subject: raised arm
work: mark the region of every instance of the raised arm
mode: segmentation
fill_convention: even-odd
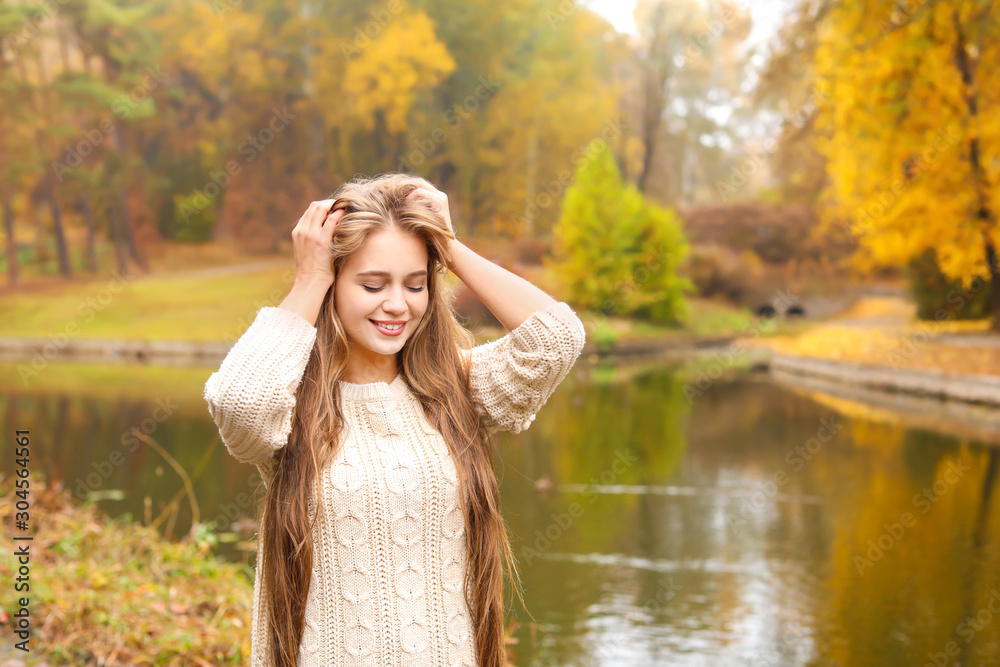
[[[295,312],[278,307],[264,307],[259,310],[253,323],[230,350],[219,369],[209,377],[204,389],[204,397],[226,447],[237,460],[261,466],[288,442],[297,388],[301,381],[315,341],[316,328]]]
[[[504,429],[516,433],[528,428],[537,413],[568,373],[581,353],[585,343],[585,330],[582,322],[568,304],[558,301],[528,281],[479,255],[456,239],[450,239],[448,266],[489,309],[509,332],[503,338],[460,352],[469,369],[473,398],[489,433]],[[419,187],[409,197],[420,199],[443,216],[452,228],[447,196],[435,188]]]
[[[504,429],[516,433],[528,428],[538,412],[568,373],[580,354],[585,343],[585,331],[581,320],[565,302],[559,302],[528,281],[479,255],[454,239],[451,244],[452,271],[478,296],[509,332],[501,339],[473,348],[466,357],[471,362],[470,377],[473,396],[489,433]]]
[[[267,468],[274,452],[288,443],[296,394],[314,345],[317,331],[315,325],[321,305],[333,284],[330,249],[333,230],[344,213],[341,209],[331,214],[332,199],[311,203],[293,230],[292,236],[296,265],[295,283],[279,307],[264,307],[259,310],[253,323],[228,353],[219,370],[211,375],[205,385],[204,397],[226,447],[237,460]]]
[[[449,244],[452,260],[449,267],[462,281],[487,307],[508,331],[513,331],[524,322],[531,314],[555,305],[557,301],[534,284],[481,256],[454,238]]]
[[[508,331],[512,331],[522,324],[531,314],[557,304],[555,299],[528,281],[479,255],[453,237],[449,242],[449,258],[445,258],[448,268],[458,276],[462,281],[487,307]],[[409,194],[407,198],[418,199],[443,216],[454,234],[454,228],[451,220],[447,195],[428,184],[427,188],[419,187]]]
[[[470,365],[470,381],[473,398],[488,433],[505,430],[517,433],[529,428],[537,413],[569,372],[582,351],[585,341],[585,331],[582,323],[566,302],[554,302],[549,307],[534,312],[517,327],[499,339],[461,352],[464,361]]]

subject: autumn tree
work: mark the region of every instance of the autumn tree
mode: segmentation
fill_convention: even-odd
[[[825,193],[823,210],[827,223],[848,235],[858,245],[857,262],[864,269],[885,265],[901,266],[933,248],[941,273],[968,288],[977,277],[998,285],[997,244],[1000,240],[995,199],[1000,173],[1000,123],[995,92],[1000,87],[1000,27],[989,0],[917,3],[910,9],[889,0],[870,2],[847,0],[835,5],[821,25],[815,61],[819,83],[831,101],[822,107],[817,126],[822,136],[820,147],[828,162],[829,186]],[[993,289],[991,305],[993,329],[1000,332],[1000,289]]]
[[[630,66],[626,39],[593,12],[563,0],[516,0],[504,4],[482,0],[365,0],[350,3],[337,0],[69,0],[57,3],[0,2],[0,27],[6,37],[0,57],[0,95],[5,103],[0,144],[0,160],[0,204],[11,281],[17,274],[17,240],[33,230],[43,249],[54,236],[67,272],[73,252],[83,254],[85,267],[97,269],[101,239],[113,242],[112,262],[120,272],[143,263],[150,237],[192,242],[214,239],[276,253],[303,207],[356,175],[398,170],[423,175],[450,194],[460,231],[545,237],[550,234],[579,156],[594,135],[620,140],[623,129],[617,84]],[[43,6],[52,10],[34,21]]]
[[[64,129],[58,122],[59,108],[51,93],[52,72],[44,48],[49,27],[48,16],[39,13],[35,7],[4,2],[0,7],[0,29],[4,29],[0,56],[4,61],[0,74],[7,98],[20,110],[9,115],[5,122],[12,135],[22,134],[29,137],[29,149],[22,155],[20,163],[6,169],[6,180],[12,178],[21,180],[27,207],[35,209],[41,204],[48,208],[57,252],[59,271],[64,277],[71,277],[72,272],[62,206],[57,192],[55,175],[44,167],[55,153],[53,135]],[[39,254],[44,255],[45,242],[41,217],[35,214]],[[9,225],[9,236],[15,237],[14,228]],[[5,203],[10,206],[10,193],[8,189]]]

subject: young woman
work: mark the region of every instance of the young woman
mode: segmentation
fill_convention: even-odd
[[[347,183],[329,199],[312,203],[292,231],[297,278],[279,307],[264,307],[205,385],[205,398],[228,451],[239,460],[258,466],[264,485],[254,591],[251,662],[253,666],[412,665],[495,667],[504,664],[504,564],[513,583],[519,581],[504,523],[492,458],[494,432],[524,430],[577,360],[585,341],[583,324],[571,309],[528,282],[476,254],[455,238],[446,196],[422,178],[393,174]],[[474,347],[474,336],[458,322],[444,275],[447,266],[480,298],[509,332],[498,340]]]

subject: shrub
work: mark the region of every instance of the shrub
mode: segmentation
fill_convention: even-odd
[[[516,241],[515,246],[517,260],[522,264],[533,265],[542,265],[543,258],[550,253],[549,244],[543,239],[528,237],[522,237]]]
[[[715,244],[693,245],[687,264],[687,273],[701,297],[708,298],[720,296],[733,303],[744,303],[750,300],[755,291],[754,285],[759,284],[763,278],[761,260],[749,249],[739,253],[725,246]]]
[[[594,343],[600,351],[605,352],[609,351],[612,346],[618,341],[619,337],[617,332],[605,322],[601,322],[588,334],[588,338],[594,341]]]
[[[187,195],[174,194],[175,213],[174,218],[174,237],[179,241],[194,243],[203,243],[210,240],[215,227],[217,215],[215,206],[205,203],[205,196],[199,192],[195,191]]]
[[[580,306],[607,314],[631,315],[664,324],[678,324],[686,313],[685,293],[695,290],[689,279],[678,275],[677,268],[689,251],[680,220],[673,211],[646,201],[634,185],[624,184],[606,142],[594,140],[566,193],[560,217],[553,234],[555,259],[549,262],[569,299]]]

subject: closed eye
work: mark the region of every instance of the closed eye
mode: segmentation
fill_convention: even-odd
[[[376,292],[381,291],[382,287],[377,287],[366,285],[362,285],[366,290],[372,292]],[[417,288],[407,287],[410,291],[415,292],[419,292],[423,291],[424,287],[422,286]]]

